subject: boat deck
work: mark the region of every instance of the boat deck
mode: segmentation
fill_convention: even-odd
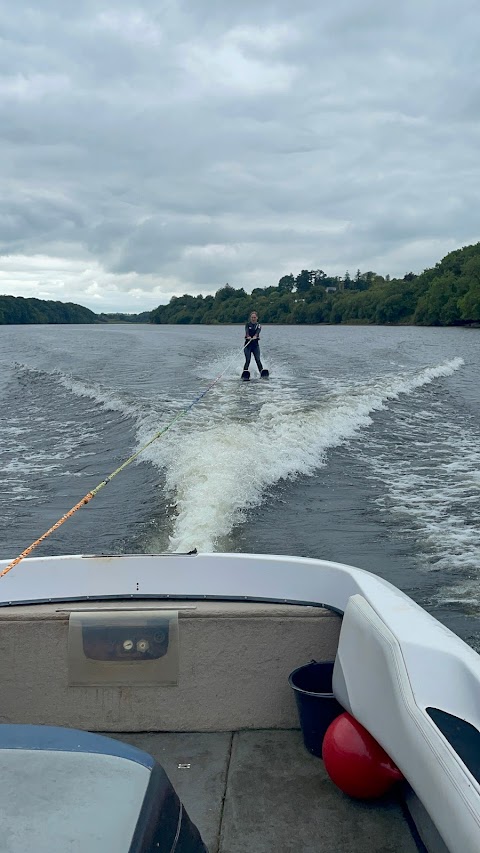
[[[213,733],[107,733],[149,753],[163,766],[191,818],[200,831],[210,853],[322,853],[418,853],[419,847],[413,836],[398,798],[394,796],[370,803],[355,801],[343,795],[328,778],[322,761],[310,755],[304,748],[300,731],[295,730],[265,730]]]

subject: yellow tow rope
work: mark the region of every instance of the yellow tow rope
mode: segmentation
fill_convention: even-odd
[[[174,424],[188,413],[214,386],[228,370],[234,359],[232,358],[225,369],[186,407],[182,410],[164,427],[160,430],[146,443],[92,490],[88,492],[85,496],[42,535],[6,566],[0,573],[0,578],[4,576],[17,565],[76,512],[91,501],[110,481],[122,471],[152,444],[170,429]],[[243,346],[244,351],[250,341]]]

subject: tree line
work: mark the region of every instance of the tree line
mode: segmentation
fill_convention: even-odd
[[[281,277],[276,286],[257,287],[248,295],[243,287],[235,288],[227,284],[212,295],[173,297],[167,305],[161,305],[152,311],[139,314],[107,313],[98,314],[77,304],[0,295],[0,324],[53,323],[90,323],[141,322],[193,324],[243,323],[254,308],[264,323],[295,324],[339,323],[386,324],[412,324],[442,326],[480,324],[480,242],[449,253],[442,261],[419,275],[409,272],[399,279],[369,271],[330,277],[321,269],[303,270],[295,276],[291,273]]]
[[[97,320],[103,323],[149,323],[151,320],[151,311],[146,311],[138,314],[131,314],[119,312],[111,313],[102,313],[98,315]]]
[[[358,270],[352,278],[348,272],[342,277],[330,277],[322,270],[303,270],[297,275],[289,274],[282,277],[276,286],[257,287],[248,295],[243,288],[235,288],[227,284],[216,292],[215,296],[187,295],[173,297],[167,305],[161,305],[151,312],[151,321],[155,323],[207,324],[244,322],[251,310],[255,309],[263,322],[295,324],[340,323],[446,325],[480,324],[480,243],[450,252],[441,262],[419,275],[409,272],[400,279],[380,276],[373,271],[362,272]]]
[[[95,313],[87,308],[73,303],[63,303],[59,301],[50,301],[33,298],[6,296],[0,296],[0,324],[44,324],[95,323],[100,321]]]

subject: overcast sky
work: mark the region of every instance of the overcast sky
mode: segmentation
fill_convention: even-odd
[[[451,249],[480,240],[480,6],[477,0],[281,0],[154,0],[66,3],[62,0],[0,2],[0,293],[74,301],[98,311],[143,311],[169,300],[173,294],[214,292],[226,283],[247,289],[275,284],[282,274],[321,267],[330,275],[371,269],[381,274],[400,275],[432,265]]]

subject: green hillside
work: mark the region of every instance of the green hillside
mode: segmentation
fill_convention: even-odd
[[[0,324],[63,323],[145,323],[214,324],[243,323],[254,307],[264,323],[309,324],[325,323],[408,324],[443,326],[480,324],[480,242],[449,253],[442,261],[419,275],[410,272],[400,279],[380,276],[373,271],[362,272],[358,270],[352,278],[348,272],[343,276],[329,276],[321,269],[303,270],[295,276],[291,273],[283,276],[276,286],[257,287],[248,295],[243,288],[234,288],[227,284],[216,292],[215,296],[187,295],[173,297],[167,305],[161,305],[152,311],[135,314],[114,313],[97,315],[92,311],[77,304],[0,295]]]
[[[8,296],[0,296],[0,324],[69,324],[96,323],[101,322],[96,314],[89,309],[73,303],[64,303],[57,301],[47,301],[34,298],[28,298]]]
[[[168,305],[161,305],[150,313],[153,323],[242,323],[254,307],[264,323],[335,323],[460,325],[480,323],[480,243],[451,252],[433,268],[425,270],[420,276],[409,272],[401,279],[384,278],[372,271],[362,272],[358,269],[354,276],[330,277],[322,270],[303,270],[297,275],[290,274],[282,277],[276,286],[258,287],[249,296],[243,288],[234,288],[227,284],[216,292],[215,296],[187,295],[172,298]]]

